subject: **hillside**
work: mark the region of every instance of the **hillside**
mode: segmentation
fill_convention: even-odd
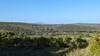
[[[26,23],[12,22],[0,22],[0,30],[2,30],[7,31],[5,30],[10,31],[12,31],[20,33],[34,34],[41,34],[46,33],[44,34],[49,33],[56,33],[60,34],[68,32],[74,32],[81,31],[79,32],[83,31],[81,32],[90,31],[88,32],[94,31],[98,31],[99,33],[100,29],[100,24],[88,24],[84,23],[72,24],[34,24]]]
[[[84,23],[83,25],[83,23],[71,24],[33,24],[27,23],[11,22],[0,22],[0,56],[93,56],[97,55],[95,56],[100,56],[100,26],[99,24],[88,24]],[[74,33],[75,31],[75,35]],[[77,35],[76,33],[77,31]],[[22,34],[19,34],[20,33]],[[61,34],[63,35],[60,35]]]

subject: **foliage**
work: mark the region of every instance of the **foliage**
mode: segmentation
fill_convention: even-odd
[[[91,33],[87,32],[74,32],[72,35],[71,33],[58,35],[36,35],[32,34],[34,35],[29,35],[25,33],[17,33],[14,31],[5,31],[1,30],[0,33],[0,54],[2,54],[2,50],[4,51],[8,51],[6,52],[10,54],[9,55],[13,52],[9,53],[11,51],[21,51],[22,49],[22,52],[26,51],[25,54],[29,53],[30,51],[30,54],[28,55],[33,56],[35,51],[39,52],[41,51],[42,53],[42,50],[49,53],[49,55],[46,55],[47,56],[51,55],[58,56],[64,56],[66,55],[73,56],[77,55],[76,56],[100,56],[100,35],[99,35],[100,33],[96,32]],[[37,53],[37,56],[41,56],[45,56],[45,54],[45,53],[42,55],[43,54],[39,55]]]

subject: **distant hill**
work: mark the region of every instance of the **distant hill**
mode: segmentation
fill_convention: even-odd
[[[84,31],[82,32],[89,31],[98,31],[99,33],[100,29],[100,24],[92,24],[84,23],[70,24],[35,24],[27,23],[13,22],[0,22],[0,30],[7,31],[12,31],[20,33],[34,34],[39,34],[52,33],[59,33],[70,32],[74,32],[81,31],[79,32]]]

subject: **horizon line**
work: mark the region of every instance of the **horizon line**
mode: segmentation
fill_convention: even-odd
[[[4,23],[22,23],[35,24],[100,24],[100,23],[97,23],[91,22],[92,23],[88,22],[82,22],[70,23],[46,23],[36,22],[32,22],[34,23],[30,22],[20,21],[0,21],[1,24],[1,22]]]

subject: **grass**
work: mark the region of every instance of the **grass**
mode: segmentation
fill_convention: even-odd
[[[72,51],[71,52],[66,54],[66,56],[100,56],[100,52],[96,53],[94,53],[90,51],[86,48],[87,49],[79,49]]]
[[[72,51],[68,53],[66,53],[66,56],[100,56],[100,37],[98,36],[99,37],[91,38],[89,41],[89,46],[87,48],[81,49],[77,49]]]

